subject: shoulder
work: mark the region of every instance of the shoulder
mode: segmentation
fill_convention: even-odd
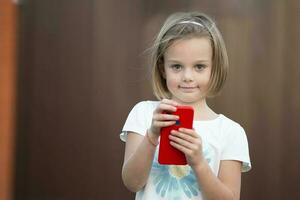
[[[132,110],[136,110],[140,112],[148,112],[152,111],[156,108],[159,103],[159,101],[155,101],[145,100],[146,101],[141,101],[135,104],[135,105]]]
[[[241,146],[248,146],[247,141],[247,136],[245,131],[243,127],[237,122],[223,115],[222,118],[222,124],[221,128],[222,128],[221,132],[222,132],[221,136],[222,140],[224,143],[224,145],[236,146],[240,146],[239,147],[242,148]]]
[[[223,115],[221,115],[220,118],[221,118],[219,127],[221,132],[221,137],[226,140],[229,139],[242,138],[246,137],[246,134],[244,128],[237,122]]]
[[[154,108],[155,109],[159,102],[157,101],[142,101],[135,104],[129,114],[126,120],[122,130],[121,136],[120,136],[123,141],[126,141],[127,133],[128,132],[133,132],[138,133],[141,135],[145,135],[147,129],[151,124],[153,112]]]
[[[141,101],[135,104],[131,110],[129,114],[130,117],[139,118],[139,119],[152,118],[152,115],[154,110],[157,106],[159,103],[159,101],[152,101],[146,100],[148,101]]]
[[[243,165],[242,166],[242,170],[243,172],[248,171],[251,169],[251,165],[250,161],[248,143],[247,136],[243,127],[238,123],[228,118],[229,117],[222,116],[223,118],[223,127],[221,140],[222,148],[222,156],[221,160],[234,160],[241,161]]]
[[[243,127],[237,122],[231,119],[224,115],[220,114],[221,121],[221,125],[224,130],[231,130],[236,129],[234,130],[243,129]]]

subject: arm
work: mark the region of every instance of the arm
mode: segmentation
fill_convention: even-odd
[[[207,200],[239,200],[240,196],[241,174],[241,163],[237,161],[221,161],[219,174],[217,178],[213,173],[207,162],[204,162],[202,166],[199,166],[194,169],[198,182],[202,189],[204,198]]]
[[[132,192],[136,192],[140,190],[145,184],[149,175],[156,147],[147,139],[149,138],[133,133],[128,133],[125,150],[124,162],[122,170],[122,177],[124,185]]]
[[[183,128],[178,131],[172,131],[170,137],[171,141],[171,145],[183,152],[186,156],[188,162],[194,171],[199,185],[200,184],[203,195],[206,200],[238,200],[240,195],[241,175],[241,162],[237,161],[227,160],[229,161],[221,161],[220,166],[219,173],[218,177],[213,173],[207,162],[203,156],[202,151],[202,142],[200,136],[192,129],[183,129]]]
[[[122,177],[124,185],[131,191],[136,192],[142,189],[146,183],[151,169],[152,163],[157,145],[161,127],[169,126],[175,123],[178,118],[178,116],[167,114],[163,114],[163,111],[172,111],[176,110],[176,106],[177,104],[173,101],[165,99],[158,106],[153,113],[153,117],[151,126],[148,130],[145,137],[138,134],[132,133],[128,133],[126,143],[124,161],[122,171]]]

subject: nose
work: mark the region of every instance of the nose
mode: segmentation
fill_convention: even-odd
[[[188,82],[193,81],[193,73],[192,69],[188,68],[186,68],[183,72],[183,81]]]

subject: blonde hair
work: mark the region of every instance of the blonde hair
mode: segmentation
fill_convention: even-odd
[[[182,39],[186,39],[196,37],[205,37],[210,40],[212,48],[212,68],[211,75],[207,92],[204,96],[208,97],[212,97],[218,94],[224,85],[227,76],[228,68],[228,56],[222,36],[220,32],[211,18],[204,14],[199,12],[189,12],[185,13],[179,12],[181,13],[175,13],[169,16],[166,20],[156,38],[151,52],[152,80],[152,84],[154,95],[160,100],[164,98],[171,98],[171,94],[168,89],[166,83],[163,73],[164,55],[166,51],[172,44],[175,40]]]

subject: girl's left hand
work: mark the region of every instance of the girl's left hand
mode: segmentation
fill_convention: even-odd
[[[188,164],[193,168],[199,165],[203,164],[203,163],[205,159],[202,152],[202,141],[200,137],[196,132],[194,129],[191,129],[181,128],[177,131],[172,129],[170,136],[169,135],[170,140],[170,144],[175,148],[179,150],[185,154]]]

